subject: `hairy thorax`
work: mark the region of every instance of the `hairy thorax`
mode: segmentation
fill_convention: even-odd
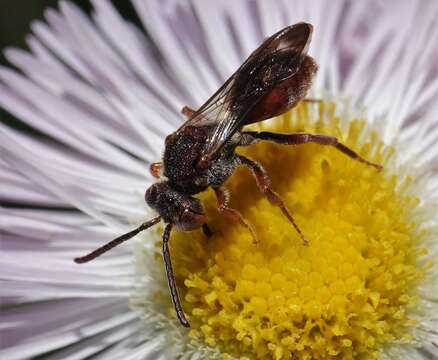
[[[209,166],[203,169],[197,166],[203,149],[211,131],[211,128],[207,126],[187,126],[179,131],[170,135],[166,139],[166,145],[163,157],[164,170],[164,174],[173,188],[186,194],[193,195],[203,191],[210,186],[219,186],[230,176],[235,169],[236,163],[234,152],[234,146],[226,144],[221,152],[214,158]]]

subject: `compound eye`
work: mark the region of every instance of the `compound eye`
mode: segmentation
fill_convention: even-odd
[[[206,219],[205,215],[204,214],[192,211],[190,208],[185,208],[182,213],[180,217],[179,226],[184,230],[188,231],[200,228],[205,223]]]
[[[159,191],[160,191],[160,187],[158,183],[154,184],[153,184],[146,190],[145,195],[145,200],[151,207],[155,208],[156,203]]]

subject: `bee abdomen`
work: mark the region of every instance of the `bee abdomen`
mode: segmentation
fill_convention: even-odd
[[[317,70],[317,66],[314,60],[309,56],[305,56],[298,72],[280,83],[264,96],[252,110],[247,118],[246,124],[262,121],[282,114],[286,112],[295,106],[301,100],[306,96],[308,90],[310,89],[313,77]]]

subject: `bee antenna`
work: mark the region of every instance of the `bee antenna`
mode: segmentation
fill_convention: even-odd
[[[140,226],[133,230],[120,236],[104,245],[100,247],[88,254],[82,257],[75,258],[74,261],[79,264],[85,263],[95,259],[113,248],[117,246],[130,239],[139,233],[158,223],[162,219],[159,215],[158,217],[152,219],[140,225]]]

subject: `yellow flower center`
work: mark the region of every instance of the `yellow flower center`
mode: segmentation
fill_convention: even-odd
[[[246,148],[239,148],[238,152],[260,162],[269,173],[274,188],[285,202],[310,244],[305,247],[288,219],[261,194],[250,171],[239,168],[225,184],[231,195],[230,207],[237,209],[251,225],[260,243],[254,244],[250,234],[244,227],[230,222],[218,213],[215,194],[210,190],[201,195],[208,217],[208,224],[215,234],[207,239],[201,231],[189,232],[174,232],[171,240],[172,256],[184,307],[192,325],[191,336],[202,339],[209,345],[221,348],[223,353],[258,359],[324,359],[335,357],[340,359],[375,358],[383,344],[393,341],[409,341],[409,327],[415,324],[409,317],[408,309],[415,302],[416,286],[424,271],[415,266],[422,251],[419,247],[421,233],[410,215],[418,204],[418,199],[406,194],[410,179],[400,181],[388,166],[382,172],[352,159],[332,148],[314,144],[291,146],[263,142]],[[341,130],[341,119],[332,103],[323,102],[315,104],[303,103],[287,114],[268,122],[257,124],[251,129],[284,132],[310,132],[334,135],[369,160],[386,165],[393,154],[393,149],[384,147],[375,132],[365,132],[365,121],[358,119],[348,122],[345,132]]]

